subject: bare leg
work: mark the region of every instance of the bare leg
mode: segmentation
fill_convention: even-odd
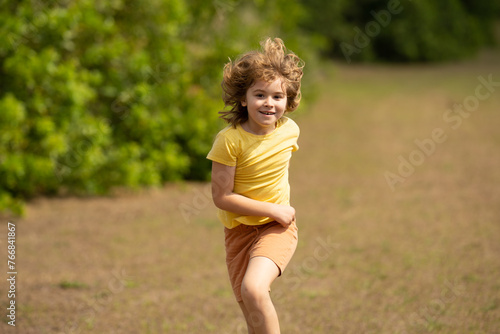
[[[242,282],[241,290],[244,306],[247,312],[242,308],[249,328],[249,333],[262,334],[279,334],[280,330],[278,318],[277,314],[269,294],[270,284],[279,276],[279,269],[273,261],[265,257],[253,257],[248,264],[247,270]]]
[[[250,322],[250,315],[244,303],[243,302],[239,302],[240,307],[243,313],[247,324],[248,334],[255,334],[255,332],[253,328],[253,326]]]

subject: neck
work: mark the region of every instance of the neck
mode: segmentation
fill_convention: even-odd
[[[273,124],[266,127],[257,126],[248,121],[245,122],[241,124],[241,125],[244,130],[250,133],[257,135],[266,135],[272,133],[276,128],[276,123]]]

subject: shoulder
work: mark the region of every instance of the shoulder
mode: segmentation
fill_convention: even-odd
[[[236,129],[231,125],[229,125],[227,126],[218,132],[217,136],[225,136],[229,134],[230,136]]]
[[[235,153],[241,151],[242,147],[243,147],[245,142],[247,141],[242,132],[239,124],[236,128],[229,124],[228,126],[219,131],[219,132],[216,136],[214,143],[214,146],[223,146],[231,150]]]
[[[237,140],[240,135],[238,129],[233,127],[232,125],[228,125],[217,133],[216,138],[216,139],[220,139],[223,138],[227,140],[232,141]]]
[[[300,133],[300,129],[296,122],[290,118],[285,116],[284,116],[280,119],[281,121],[281,127],[285,130],[290,132],[295,133],[298,135]]]
[[[208,159],[228,166],[235,166],[238,157],[241,151],[241,140],[237,136],[237,129],[235,129],[231,126],[227,126],[227,127],[221,130],[216,136],[214,142],[210,151],[207,156]]]

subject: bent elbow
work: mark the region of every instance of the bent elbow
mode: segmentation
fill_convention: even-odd
[[[220,200],[217,198],[213,197],[213,202],[216,207],[220,209]]]
[[[217,208],[224,210],[225,205],[226,207],[226,202],[227,194],[221,189],[217,187],[212,187],[212,196],[213,202]]]
[[[225,202],[223,196],[213,196],[213,201],[216,207],[222,210],[224,210],[224,204]]]

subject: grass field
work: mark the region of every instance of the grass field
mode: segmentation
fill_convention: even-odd
[[[485,86],[483,80],[500,82],[499,52],[486,52],[476,60],[443,65],[421,65],[403,66],[330,64],[321,74],[317,101],[293,117],[301,127],[300,150],[294,154],[291,165],[292,204],[298,211],[299,246],[286,273],[274,283],[272,293],[280,318],[283,333],[500,333],[500,84]],[[223,230],[216,218],[208,183],[171,184],[162,189],[105,198],[38,199],[28,205],[26,217],[14,220],[17,230],[16,328],[7,325],[7,281],[2,279],[0,299],[3,311],[0,333],[244,333],[243,318],[231,292],[224,262]],[[6,273],[7,218],[3,218],[0,236],[2,270]],[[466,104],[462,111],[450,111],[456,104]]]

